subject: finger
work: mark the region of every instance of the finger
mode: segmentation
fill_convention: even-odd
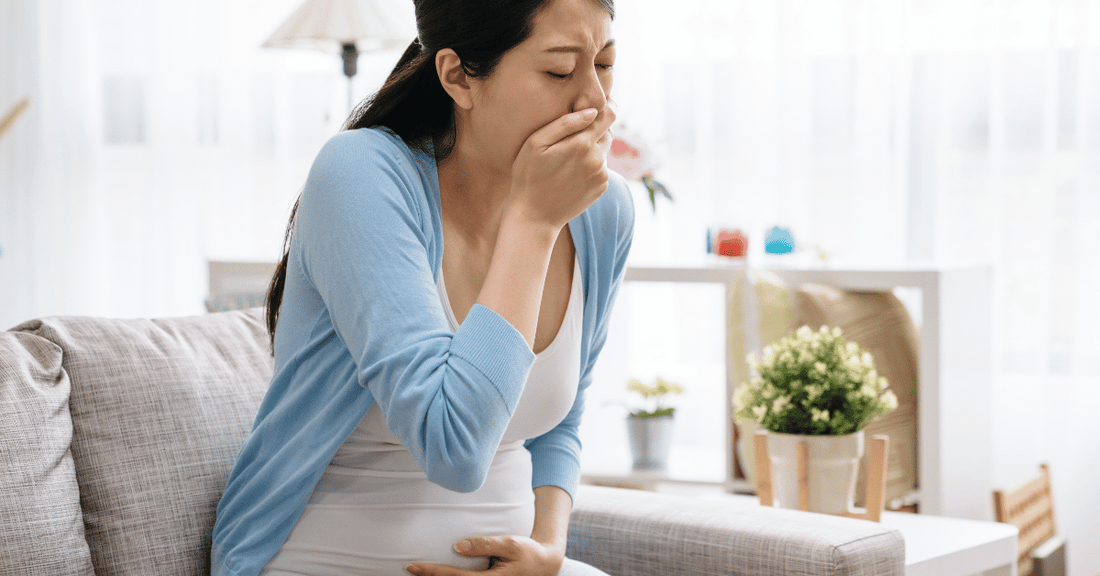
[[[614,137],[612,132],[609,130],[603,134],[597,142],[597,146],[598,146],[603,156],[606,157],[609,152]]]
[[[571,135],[581,131],[593,123],[599,115],[599,111],[594,108],[589,108],[583,110],[563,115],[533,133],[530,138],[531,143],[542,148],[547,148]]]
[[[460,541],[454,545],[454,550],[463,556],[474,557],[496,556],[505,559],[515,559],[521,554],[520,545],[513,536],[494,536],[492,537],[476,537]]]
[[[588,131],[595,135],[601,134],[609,130],[617,118],[616,107],[609,102],[601,111],[593,123],[587,127]]]
[[[604,133],[608,132],[616,120],[617,116],[613,107],[609,105],[602,110],[593,122],[583,129],[562,139],[558,144],[566,144],[571,142],[575,142],[589,144],[597,142],[601,139]]]
[[[593,123],[593,125],[598,132],[601,133],[609,130],[617,119],[617,113],[614,106],[609,103],[603,110]]]

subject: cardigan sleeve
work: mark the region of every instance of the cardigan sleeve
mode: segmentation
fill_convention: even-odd
[[[356,364],[358,382],[369,389],[384,414],[389,427],[421,465],[429,480],[454,491],[469,492],[480,487],[520,396],[535,357],[520,333],[493,310],[476,304],[457,331],[450,332],[436,289],[429,247],[435,240],[434,222],[425,194],[435,194],[434,174],[426,175],[419,171],[407,148],[394,138],[377,130],[361,130],[339,133],[320,152],[310,172],[300,202],[290,255],[299,260],[304,280],[316,289],[325,307],[319,322],[329,320]]]
[[[588,347],[578,386],[578,390],[573,406],[561,422],[545,434],[527,441],[525,445],[531,453],[533,474],[532,487],[551,485],[560,487],[573,498],[580,476],[580,451],[579,424],[583,413],[586,390],[592,380],[592,370],[606,340],[610,313],[626,270],[626,263],[632,241],[634,224],[634,209],[629,189],[621,176],[614,175],[607,194],[608,205],[612,207],[605,216],[610,222],[599,219],[592,227],[595,233],[608,232],[595,238],[595,251],[589,256],[603,260],[609,260],[609,264],[593,266],[599,272],[589,279],[589,286],[586,290],[587,297],[600,299],[594,309],[598,311],[594,324],[594,330],[588,337]],[[593,289],[592,283],[606,286],[606,290]]]

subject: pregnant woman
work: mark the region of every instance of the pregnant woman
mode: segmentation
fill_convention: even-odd
[[[630,246],[634,212],[625,182],[605,167],[614,113],[608,105],[615,57],[612,0],[416,0],[418,38],[410,45],[380,91],[356,109],[345,128],[318,153],[288,226],[285,254],[270,287],[267,311],[275,360],[275,373],[218,507],[211,558],[213,574],[404,575],[602,575],[602,571],[565,558],[568,519],[579,474],[578,426],[594,363],[606,337],[608,319]]]

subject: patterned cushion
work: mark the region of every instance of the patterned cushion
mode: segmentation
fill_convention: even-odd
[[[68,407],[70,382],[62,367],[62,352],[55,344],[29,334],[0,332],[0,574],[93,575],[90,553],[84,535],[76,476],[70,447],[72,428]]]
[[[216,506],[237,453],[246,436],[271,375],[272,361],[260,309],[163,320],[120,320],[73,317],[58,317],[32,321],[15,329],[36,334],[59,345],[64,353],[62,364],[72,382],[70,403],[73,425],[72,448],[91,556],[98,574],[189,575],[209,573],[210,538]]]

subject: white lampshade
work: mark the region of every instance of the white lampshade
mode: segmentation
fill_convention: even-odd
[[[263,48],[274,48],[313,49],[339,53],[345,43],[354,43],[362,51],[405,47],[417,36],[413,0],[306,0],[264,43]]]

